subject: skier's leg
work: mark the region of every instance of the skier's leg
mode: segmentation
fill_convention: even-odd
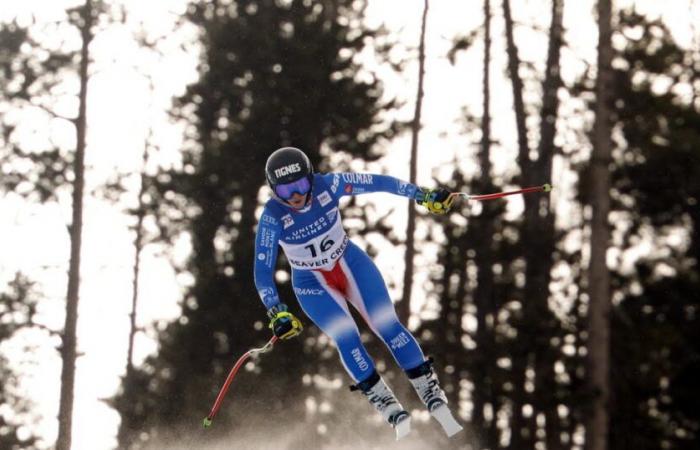
[[[410,433],[410,417],[409,412],[405,411],[385,382],[375,370],[368,379],[351,387],[352,391],[357,390],[361,391],[368,399],[370,403],[380,412],[385,420],[395,428],[397,441]]]
[[[432,357],[415,368],[405,371],[416,392],[426,406],[433,417],[439,422],[446,434],[450,437],[463,429],[461,425],[455,420],[447,405],[448,402],[444,392],[440,387],[437,377],[432,366]]]
[[[348,299],[361,314],[377,336],[381,338],[389,349],[400,367],[404,370],[415,368],[426,360],[416,339],[410,332],[399,320],[382,276],[375,264],[367,254],[351,242],[339,264],[348,281],[347,294]]]
[[[334,341],[345,369],[357,384],[350,389],[362,391],[369,401],[388,423],[395,427],[398,440],[410,431],[410,420],[408,414],[376,371],[374,364],[361,342],[358,329],[349,311],[346,301],[338,290],[328,285],[318,273],[292,270],[294,290],[300,305],[308,317],[326,334]]]
[[[294,291],[301,307],[307,316],[327,335],[332,339],[336,346],[345,369],[355,382],[361,382],[368,378],[375,370],[374,364],[361,341],[358,329],[349,312],[347,303],[342,297],[333,292],[326,290],[317,280],[312,272],[292,270]]]
[[[437,377],[432,366],[433,362],[432,357],[412,369],[406,370],[406,374],[417,393],[430,412],[443,404],[447,404],[447,399],[444,392],[440,387]]]
[[[432,359],[426,360],[416,339],[399,321],[382,276],[373,261],[360,249],[353,245],[349,245],[343,258],[339,263],[348,278],[348,298],[356,308],[360,311],[377,335],[381,337],[409,378],[418,395],[431,413],[439,422],[450,437],[462,429],[452,416],[447,406],[447,398],[440,385],[432,366]]]

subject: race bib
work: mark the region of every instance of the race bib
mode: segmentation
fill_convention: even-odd
[[[293,268],[301,270],[330,269],[338,260],[343,254],[348,245],[349,239],[343,228],[340,213],[337,212],[335,222],[327,232],[301,243],[288,243],[280,240],[280,244],[290,264]]]

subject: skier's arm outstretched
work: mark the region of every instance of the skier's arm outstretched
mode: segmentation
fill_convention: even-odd
[[[262,214],[259,222],[256,236],[255,247],[254,281],[260,297],[267,310],[267,314],[271,321],[270,326],[276,336],[283,339],[287,339],[298,335],[303,329],[301,323],[294,315],[287,311],[287,306],[280,301],[274,278],[274,274],[278,253],[278,243],[281,225],[279,221],[265,209]]]
[[[331,187],[332,193],[337,197],[376,192],[385,192],[413,199],[420,205],[424,206],[431,212],[437,214],[445,214],[450,210],[453,200],[448,190],[440,188],[436,189],[422,188],[410,183],[394,177],[386,175],[363,173],[331,173],[323,176],[325,180]]]

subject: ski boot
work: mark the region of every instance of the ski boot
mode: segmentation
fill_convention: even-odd
[[[410,381],[420,398],[430,413],[440,424],[449,438],[463,429],[461,425],[455,420],[447,405],[448,401],[444,392],[440,387],[437,377],[432,367],[433,359],[429,358],[418,366],[412,369],[406,371]]]
[[[367,397],[369,401],[382,416],[395,429],[396,435],[396,440],[403,438],[410,432],[410,416],[408,412],[404,410],[391,390],[375,370],[368,379],[350,387],[351,391],[359,390]]]

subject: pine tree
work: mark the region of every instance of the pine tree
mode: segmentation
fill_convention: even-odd
[[[695,446],[700,432],[700,416],[697,411],[698,392],[691,381],[700,376],[697,310],[699,306],[696,293],[700,285],[697,268],[700,251],[700,214],[698,210],[700,162],[700,108],[690,100],[697,97],[698,70],[693,65],[693,49],[684,49],[674,39],[668,27],[658,20],[649,20],[635,12],[623,12],[620,18],[620,34],[625,37],[625,45],[615,56],[620,63],[614,73],[615,90],[614,109],[617,125],[624,135],[624,151],[614,153],[613,194],[612,209],[624,214],[628,225],[621,245],[632,247],[642,232],[653,232],[655,244],[666,250],[639,260],[632,273],[617,273],[614,282],[623,298],[612,317],[611,348],[612,391],[611,396],[611,422],[619,426],[611,427],[610,448],[616,448],[624,442],[637,448],[658,448],[689,449]],[[666,239],[682,230],[684,237],[679,247]],[[671,84],[661,90],[655,83],[661,79],[670,80]],[[680,93],[688,86],[694,94],[689,97]]]
[[[416,185],[418,149],[424,91],[425,59],[425,40],[429,5],[429,1],[425,0],[422,14],[421,27],[418,50],[418,83],[413,120],[411,126],[411,145],[409,167],[409,182]],[[402,299],[397,308],[398,317],[402,323],[408,323],[410,316],[411,308],[410,308],[412,292],[414,268],[415,244],[416,212],[414,203],[410,201],[407,208],[408,214],[406,236],[405,267],[403,280]]]
[[[609,104],[613,129],[619,130],[621,139],[615,139],[610,161],[612,168],[610,198],[612,225],[612,246],[622,254],[636,251],[642,239],[648,239],[654,249],[647,255],[640,257],[632,268],[616,266],[610,275],[613,302],[610,312],[610,371],[609,434],[607,441],[601,444],[610,448],[631,447],[643,449],[661,448],[684,449],[694,448],[700,427],[700,418],[691,404],[698,404],[697,390],[689,381],[700,375],[697,362],[698,346],[697,300],[698,218],[696,203],[699,194],[697,176],[700,165],[698,155],[700,110],[691,100],[696,97],[697,71],[693,65],[693,49],[684,49],[674,39],[667,25],[658,19],[652,20],[633,11],[621,11],[615,32],[620,40],[613,53],[612,89]],[[584,203],[589,204],[592,178],[583,173],[581,190]],[[588,94],[593,86],[590,77],[584,80],[582,98],[591,99]],[[681,244],[668,237],[680,232]],[[681,94],[687,88],[693,93],[689,96]]]
[[[481,431],[482,436],[481,441],[482,446],[490,448],[495,447],[498,442],[497,426],[493,416],[500,406],[496,396],[495,375],[495,364],[496,346],[494,319],[500,304],[495,295],[496,290],[494,271],[495,257],[494,244],[495,226],[498,221],[498,216],[503,213],[503,207],[496,202],[482,204],[482,212],[472,219],[470,238],[475,254],[474,262],[477,270],[476,287],[473,294],[476,310],[477,328],[475,338],[477,349],[473,354],[475,360],[471,363],[475,386],[474,396],[474,428]],[[485,24],[484,29],[483,87],[483,112],[481,120],[481,139],[478,157],[481,175],[472,185],[473,192],[494,192],[494,185],[492,177],[491,152],[492,143],[490,102],[491,96],[490,70],[491,60],[491,1],[485,0],[484,5]],[[494,412],[489,420],[485,412],[487,406]]]
[[[83,197],[85,174],[85,162],[87,123],[87,94],[88,90],[90,55],[89,48],[94,35],[93,27],[99,10],[91,0],[86,0],[84,5],[69,13],[70,18],[79,30],[81,38],[81,45],[78,74],[80,88],[78,96],[79,110],[75,121],[76,139],[75,158],[73,162],[73,172],[74,176],[72,198],[72,218],[70,226],[70,240],[71,244],[66,303],[66,313],[61,350],[62,361],[61,384],[59,404],[59,429],[56,446],[57,450],[70,450],[72,437],[74,389],[75,381],[75,366],[77,355],[77,329],[80,277],[80,269],[83,217]]]
[[[612,59],[611,0],[599,0],[598,5],[599,34],[596,91],[596,116],[593,137],[593,151],[591,156],[590,185],[592,189],[590,195],[592,213],[591,224],[591,254],[588,273],[589,298],[588,347],[589,362],[588,378],[594,395],[592,409],[586,428],[586,448],[593,450],[605,450],[608,445],[610,383],[610,310],[611,306],[609,270],[607,266],[607,253],[610,243],[610,226],[609,221],[610,199],[610,179],[609,166],[612,149],[612,130],[610,104],[612,93]]]
[[[120,446],[138,448],[143,435],[152,440],[167,433],[173,440],[188,438],[178,432],[178,424],[202,420],[235,356],[268,339],[264,312],[252,282],[253,242],[266,158],[273,149],[290,144],[306,150],[316,168],[320,165],[322,148],[341,150],[360,158],[377,158],[372,146],[393,129],[381,127],[377,114],[386,106],[380,102],[381,86],[377,80],[360,81],[355,77],[360,68],[353,58],[376,34],[361,27],[365,3],[355,1],[283,2],[255,1],[192,3],[186,19],[201,30],[200,78],[176,102],[173,116],[189,124],[181,169],[165,170],[153,179],[165,239],[185,231],[191,241],[192,253],[186,269],[195,281],[184,297],[181,319],[168,325],[159,335],[160,351],[124,381],[124,391],[114,402],[122,417]],[[255,378],[249,372],[238,376],[250,389],[232,390],[233,399],[220,412],[216,420],[243,423],[254,419],[258,411],[277,418],[281,427],[285,417],[295,418],[287,426],[304,416],[302,376],[316,374],[319,348],[315,345],[303,346],[303,339],[280,343],[274,353],[262,360]],[[283,300],[298,314],[286,280],[278,284]],[[227,431],[227,427],[213,428],[208,436]],[[317,443],[313,433],[303,438]]]
[[[556,251],[554,216],[548,196],[524,196],[525,210],[520,227],[519,243],[525,271],[524,286],[521,293],[522,313],[517,325],[519,337],[512,347],[514,380],[513,411],[511,448],[516,449],[535,445],[538,439],[538,415],[543,415],[545,422],[545,437],[547,449],[560,447],[557,407],[559,388],[555,385],[554,366],[560,357],[559,350],[550,343],[561,334],[561,326],[549,306],[551,272]],[[528,142],[527,115],[524,99],[525,83],[519,71],[521,63],[514,35],[514,23],[509,0],[503,0],[503,6],[505,19],[509,74],[513,92],[516,128],[518,139],[518,163],[521,173],[518,181],[525,186],[541,184],[550,180],[552,175],[552,161],[557,150],[555,144],[559,102],[558,93],[562,83],[560,76],[560,55],[563,42],[563,0],[552,0],[546,67],[541,86],[542,100],[539,119],[539,136],[536,157],[532,157],[533,150]],[[528,404],[532,412],[526,415],[522,409]],[[526,388],[531,383],[532,389]],[[534,374],[528,378],[527,373]]]
[[[53,42],[38,42],[33,29],[23,29],[14,22],[0,28],[0,64],[2,71],[0,78],[2,108],[0,110],[3,144],[1,150],[4,161],[0,186],[4,190],[13,192],[31,201],[44,202],[58,198],[58,193],[70,187],[72,191],[72,219],[68,229],[70,236],[70,255],[66,301],[66,317],[60,350],[62,360],[61,387],[58,416],[59,428],[56,446],[60,450],[68,450],[71,444],[73,394],[77,351],[77,318],[80,278],[79,274],[82,227],[82,202],[84,182],[84,159],[86,143],[89,48],[94,32],[93,27],[101,11],[101,2],[86,0],[84,5],[68,9],[65,20],[52,25],[59,31]],[[53,143],[53,136],[42,130],[43,143],[38,148],[28,149],[19,136],[38,123],[48,124],[54,121],[66,121],[75,128],[75,148],[67,148]],[[64,116],[56,111],[60,102],[54,95],[57,87],[63,87],[72,80],[76,80],[79,87],[75,97],[78,109],[73,116]],[[75,26],[80,37],[80,49],[64,49],[61,34],[69,26]],[[68,90],[67,98],[74,93]]]

